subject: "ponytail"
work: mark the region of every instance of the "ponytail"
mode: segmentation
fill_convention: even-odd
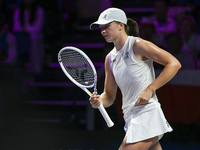
[[[127,20],[127,25],[125,25],[125,32],[126,32],[128,36],[132,36],[139,37],[139,30],[137,22],[129,18]]]

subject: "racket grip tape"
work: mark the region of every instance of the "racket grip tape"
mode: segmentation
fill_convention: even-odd
[[[102,103],[101,102],[101,106],[100,104],[98,108],[102,115],[107,124],[108,127],[112,127],[114,124],[107,113]]]

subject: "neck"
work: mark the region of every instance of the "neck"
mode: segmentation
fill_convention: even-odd
[[[123,34],[113,42],[116,49],[118,51],[123,47],[128,37],[128,35],[127,34]]]

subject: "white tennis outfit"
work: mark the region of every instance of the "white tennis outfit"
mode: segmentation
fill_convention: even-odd
[[[110,67],[112,71],[116,81],[122,93],[122,108],[124,116],[125,124],[125,128],[127,139],[126,143],[133,143],[137,142],[157,136],[161,138],[164,133],[173,131],[171,127],[165,118],[165,117],[159,103],[155,92],[152,97],[149,101],[149,104],[140,106],[135,106],[135,103],[142,91],[146,89],[148,85],[152,83],[155,79],[153,64],[153,60],[149,60],[141,61],[136,58],[133,52],[133,45],[137,37],[129,36],[121,50],[118,51],[114,48],[109,54],[109,61]]]

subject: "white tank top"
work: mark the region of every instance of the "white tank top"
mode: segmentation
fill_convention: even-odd
[[[155,79],[155,75],[153,66],[153,62],[154,61],[150,60],[141,61],[136,58],[133,51],[133,45],[137,37],[129,36],[128,37],[124,45],[121,50],[117,51],[116,52],[116,48],[115,48],[110,52],[108,57],[109,59],[109,64],[112,71],[117,84],[120,89],[122,93],[122,108],[124,115],[129,114],[128,112],[132,111],[134,107],[136,101],[143,90],[145,90],[148,85],[152,83]],[[149,102],[158,101],[155,91],[152,97]]]

